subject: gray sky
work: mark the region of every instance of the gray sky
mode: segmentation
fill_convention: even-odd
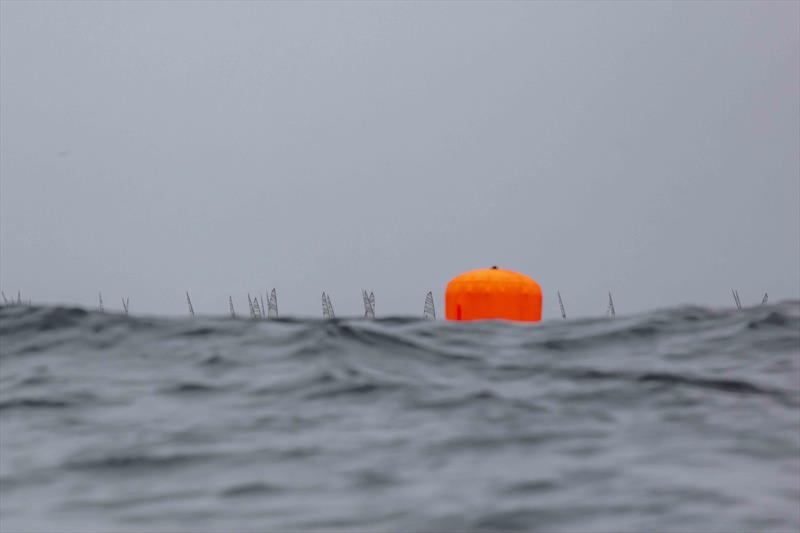
[[[132,313],[185,314],[184,290],[190,291],[197,312],[225,314],[229,293],[245,313],[246,293],[277,287],[281,313],[320,316],[320,291],[329,291],[338,315],[361,314],[361,287],[375,291],[377,314],[421,314],[426,291],[433,290],[441,316],[446,282],[462,271],[495,265],[531,274],[544,288],[544,318],[558,317],[556,290],[560,288],[570,315],[604,314],[609,288],[621,314],[685,303],[732,306],[730,287],[737,287],[745,304],[758,303],[765,289],[773,300],[800,297],[800,2],[612,3],[363,3],[0,2],[0,285],[7,295],[20,289],[35,301],[94,306],[100,289],[109,308],[120,308],[120,296],[130,296]]]

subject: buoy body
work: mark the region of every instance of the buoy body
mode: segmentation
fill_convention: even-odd
[[[469,320],[498,319],[529,322],[541,321],[542,303],[542,288],[529,276],[519,273],[494,267],[464,273],[452,279],[447,286],[445,296],[445,312],[447,320]]]

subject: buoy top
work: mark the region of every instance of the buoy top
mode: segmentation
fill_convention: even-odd
[[[495,267],[488,269],[481,269],[464,273],[454,278],[448,283],[445,296],[446,310],[446,319],[453,320],[502,319],[520,321],[541,321],[542,295],[541,287],[531,278],[524,274]]]

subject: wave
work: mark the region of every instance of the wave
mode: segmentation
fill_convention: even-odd
[[[0,486],[5,530],[57,529],[72,518],[77,530],[249,530],[374,529],[387,530],[593,530],[603,524],[614,530],[660,529],[679,522],[697,530],[788,529],[797,522],[797,414],[800,404],[800,301],[732,311],[689,306],[609,319],[550,320],[534,325],[495,321],[460,323],[405,318],[265,321],[223,317],[151,318],[54,307],[0,307],[0,442],[4,459]],[[752,501],[752,479],[758,479],[758,505],[731,505]]]
[[[307,400],[331,400],[345,398],[362,401],[377,394],[396,392],[404,395],[425,384],[447,392],[450,383],[480,368],[492,379],[603,381],[651,386],[653,392],[685,388],[771,397],[794,405],[798,400],[798,384],[788,373],[775,370],[775,379],[761,371],[773,364],[764,353],[800,353],[800,300],[735,311],[687,306],[609,320],[604,318],[544,322],[532,326],[498,321],[458,323],[394,317],[380,320],[349,319],[260,321],[211,317],[184,319],[125,316],[73,308],[0,306],[1,360],[50,356],[77,360],[90,357],[148,360],[151,366],[170,359],[202,373],[197,377],[170,381],[157,387],[156,393],[186,397],[223,393],[238,385],[219,382],[219,377],[268,362],[273,370],[244,389],[253,399],[295,394]],[[36,388],[56,386],[46,371],[5,377],[0,408],[6,411],[28,409],[63,409],[86,403],[86,398],[72,398],[64,394],[30,394]],[[514,402],[486,385],[470,389],[459,388],[457,394],[414,398],[417,408],[456,408],[483,400],[510,404]],[[709,360],[726,355],[724,371],[710,372],[707,365],[694,366],[693,361]],[[270,374],[290,364],[291,373]]]
[[[63,464],[63,468],[70,470],[107,470],[111,471],[128,470],[162,469],[185,466],[193,463],[204,462],[216,458],[217,454],[197,453],[193,454],[187,453],[178,453],[166,455],[154,455],[137,452],[106,455],[93,458],[79,458],[68,460]]]
[[[5,401],[0,401],[0,411],[15,409],[59,409],[69,407],[73,405],[71,402],[58,399],[36,398],[18,398]]]
[[[47,332],[63,329],[77,329],[88,335],[101,333],[110,328],[125,328],[130,333],[143,331],[160,332],[170,336],[189,337],[240,336],[259,332],[275,340],[289,332],[294,333],[284,340],[295,342],[314,332],[314,339],[346,340],[369,346],[390,348],[430,350],[432,346],[425,341],[452,335],[458,336],[461,343],[473,340],[474,336],[489,331],[515,331],[526,330],[538,337],[548,337],[539,344],[530,345],[555,350],[563,350],[581,342],[600,342],[652,337],[670,332],[700,330],[723,325],[738,325],[747,329],[773,328],[796,332],[800,326],[800,301],[795,300],[738,311],[716,310],[693,306],[662,310],[610,320],[601,318],[560,321],[550,320],[534,325],[523,325],[501,321],[467,322],[429,321],[405,317],[388,317],[376,320],[338,318],[334,320],[298,319],[285,318],[268,322],[278,329],[260,328],[265,321],[208,317],[193,319],[137,317],[68,307],[0,306],[0,337],[9,338],[30,333]]]

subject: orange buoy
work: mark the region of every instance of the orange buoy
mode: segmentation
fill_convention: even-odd
[[[516,321],[535,322],[541,320],[542,304],[542,288],[529,276],[515,272],[492,267],[491,269],[481,269],[462,274],[452,279],[447,286],[445,295],[446,319],[454,320],[502,319]]]

